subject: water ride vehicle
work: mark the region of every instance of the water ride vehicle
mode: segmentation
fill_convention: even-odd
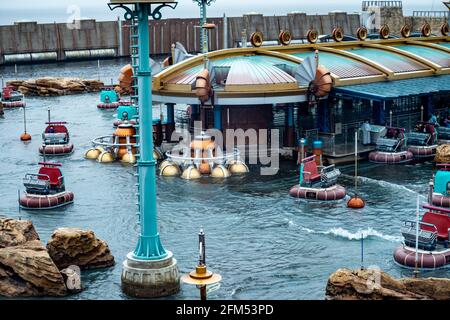
[[[437,133],[434,125],[430,123],[424,122],[418,122],[415,128],[415,130],[406,134],[406,139],[408,147],[408,151],[412,153],[415,159],[421,159],[426,160],[434,157],[436,153],[437,143]]]
[[[194,140],[190,142],[188,146],[184,146],[171,150],[166,153],[167,159],[160,164],[160,175],[165,176],[176,176],[181,174],[182,179],[199,179],[203,175],[209,175],[215,178],[226,178],[234,174],[243,174],[249,171],[244,162],[239,159],[239,150],[235,149],[230,152],[224,152],[221,148],[211,137],[203,131],[199,135],[195,136]]]
[[[124,163],[136,163],[136,130],[133,124],[123,121],[116,129],[112,135],[107,135],[95,138],[92,142],[93,147],[86,151],[85,156],[86,159],[96,160],[102,163],[108,163],[116,161],[114,160],[119,160]]]
[[[450,127],[440,126],[436,128],[437,134],[437,142],[439,145],[444,144],[450,144]]]
[[[64,177],[60,169],[61,164],[48,162],[40,162],[41,167],[37,174],[26,174],[23,179],[23,183],[26,190],[24,194],[20,195],[19,202],[21,208],[30,209],[51,209],[63,206],[72,203],[74,199],[74,193],[66,190],[65,185]]]
[[[450,164],[446,163],[444,164],[437,164],[438,170],[434,176],[434,178],[430,181],[429,200],[432,205],[441,207],[450,208]]]
[[[119,102],[120,98],[119,94],[115,91],[114,87],[104,87],[101,89],[100,96],[100,103],[96,104],[99,109],[114,109],[118,108],[120,104]]]
[[[290,189],[289,194],[293,197],[310,200],[333,201],[342,199],[346,197],[346,189],[342,186],[337,184],[338,177],[341,175],[340,169],[335,168],[335,165],[325,166],[319,166],[316,161],[316,155],[314,155],[301,160],[300,171],[300,179],[299,184],[294,186]]]
[[[7,86],[2,88],[1,96],[1,100],[0,100],[4,108],[25,107],[26,105],[25,101],[24,96],[21,92],[17,91],[15,91],[12,86]]]
[[[394,258],[395,262],[404,267],[424,269],[434,269],[443,267],[450,263],[449,233],[450,225],[450,209],[441,208],[430,205],[424,205],[423,208],[427,210],[423,215],[417,226],[417,221],[405,221],[401,232],[404,239],[403,243],[394,250]]]
[[[70,137],[69,132],[66,126],[67,122],[50,122],[46,122],[47,127],[42,135],[43,143],[39,149],[40,155],[51,155],[55,156],[64,155],[72,154],[74,147],[70,141]]]
[[[369,155],[369,161],[374,163],[385,164],[401,164],[410,162],[413,158],[413,154],[410,150],[405,150],[405,129],[402,128],[386,127],[386,133],[382,136],[377,139],[376,144],[376,150],[371,152]]]
[[[124,103],[120,105],[117,109],[117,119],[116,119],[113,124],[115,128],[126,121],[131,124],[136,124],[136,120],[138,117],[137,107],[130,102],[128,103]]]

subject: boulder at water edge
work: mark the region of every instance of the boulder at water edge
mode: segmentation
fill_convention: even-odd
[[[73,265],[77,266],[81,269],[105,268],[114,265],[114,258],[112,255],[106,242],[102,240],[97,239],[93,231],[74,228],[58,228],[53,234],[47,245],[48,252],[55,263],[60,269]]]
[[[31,221],[27,220],[18,220],[7,218],[0,218],[0,248],[2,248],[19,245],[29,241],[35,240],[39,240],[39,237]]]
[[[74,78],[46,77],[42,78],[25,80],[14,80],[7,82],[7,85],[13,87],[14,90],[18,90],[25,95],[32,96],[57,96],[90,92],[99,92],[104,85],[103,82],[96,80],[90,80]]]
[[[30,221],[22,221],[10,219],[0,219],[0,295],[11,297],[24,296],[63,296],[67,294],[66,288],[63,278],[58,269],[51,259],[46,249],[40,241],[38,235]]]
[[[405,278],[398,280],[386,273],[376,269],[353,270],[345,269],[339,269],[329,277],[326,289],[326,295],[327,299],[336,300],[380,300],[384,299],[397,300],[427,299],[446,300],[450,299],[450,279],[436,278]]]
[[[435,161],[435,162],[440,163],[450,163],[450,145],[446,144],[445,144],[438,146],[436,150]]]

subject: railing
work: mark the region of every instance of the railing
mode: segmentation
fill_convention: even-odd
[[[362,11],[367,11],[368,7],[374,6],[377,7],[395,7],[402,8],[402,1],[363,1],[362,4]]]
[[[430,17],[437,18],[444,18],[448,16],[449,15],[449,11],[413,11],[413,17],[425,17],[432,18]]]
[[[220,155],[204,157],[192,157],[188,155],[174,154],[174,150],[166,152],[167,159],[176,163],[180,165],[185,165],[189,163],[199,164],[204,161],[207,162],[212,162],[218,164],[222,164],[228,161],[234,160],[238,160],[240,157],[240,153],[239,149],[235,148],[232,152],[224,153],[222,152]],[[186,151],[189,155],[190,150]],[[180,149],[176,151],[181,151]]]
[[[406,132],[412,131],[417,123],[417,122],[421,120],[421,114],[420,112],[418,113],[414,113],[406,115],[394,116],[392,118],[392,124],[391,126],[389,115],[386,119],[386,125],[395,127],[400,128],[404,128]],[[427,120],[425,114],[423,121]]]

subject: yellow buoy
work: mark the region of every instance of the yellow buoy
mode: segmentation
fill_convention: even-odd
[[[98,156],[97,161],[101,163],[110,163],[115,161],[114,157],[111,152],[107,151],[104,151]]]
[[[165,166],[169,164],[173,164],[173,162],[170,162],[172,161],[165,159],[167,160],[164,160],[160,163],[159,168],[161,171],[164,167]]]
[[[153,156],[154,160],[158,160],[157,161],[162,159],[163,157],[163,155],[158,149],[154,148],[153,152]]]
[[[200,172],[194,165],[190,165],[189,167],[184,170],[182,176],[180,176],[184,179],[190,180],[193,179],[199,179],[201,176]]]
[[[180,175],[181,174],[181,170],[180,169],[176,164],[172,163],[173,164],[166,164],[160,171],[160,175],[167,177],[171,177]]]
[[[135,155],[131,152],[127,152],[129,153],[124,154],[121,159],[121,162],[126,163],[132,164],[136,163],[136,159]]]
[[[85,154],[85,158],[91,160],[96,160],[102,152],[102,151],[97,148],[92,148],[88,150],[87,150]]]
[[[226,178],[230,176],[231,176],[229,170],[222,165],[218,165],[212,170],[211,175],[211,177],[216,178]]]
[[[249,171],[249,170],[246,164],[239,160],[234,160],[236,161],[232,161],[229,165],[229,171],[233,174],[239,174],[248,173]]]

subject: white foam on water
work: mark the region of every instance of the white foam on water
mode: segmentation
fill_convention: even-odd
[[[371,227],[364,229],[359,229],[355,232],[351,232],[341,227],[331,228],[325,231],[317,231],[300,225],[300,229],[304,232],[311,234],[315,234],[330,235],[341,238],[347,239],[352,241],[355,240],[361,240],[361,236],[363,239],[372,238],[378,238],[389,241],[394,242],[400,242],[404,239],[400,236],[386,235],[376,230]],[[289,226],[294,226],[296,225],[293,221],[289,221]]]
[[[358,176],[359,181],[363,183],[373,183],[385,188],[395,189],[408,192],[419,196],[426,199],[426,196],[423,195],[403,185],[401,185],[382,180],[379,180],[362,176]],[[349,175],[342,175],[345,177],[354,179],[354,177]]]
[[[345,238],[351,240],[360,240],[362,236],[363,240],[364,239],[372,237],[380,238],[388,241],[397,242],[402,241],[403,238],[399,236],[386,235],[370,227],[366,229],[359,229],[353,233],[345,229],[339,227],[337,228],[332,228],[322,233],[324,234],[333,235],[338,237]]]

